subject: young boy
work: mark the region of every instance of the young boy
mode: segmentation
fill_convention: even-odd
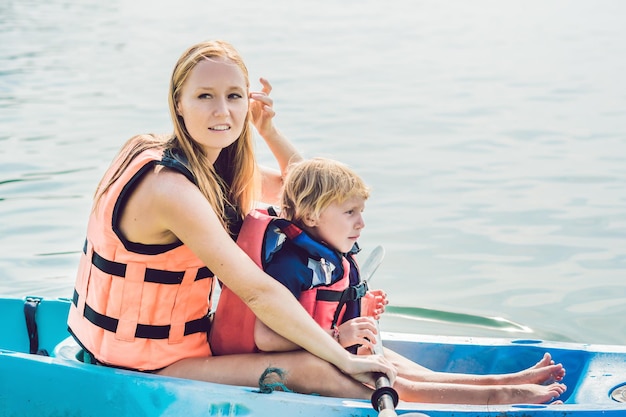
[[[285,182],[279,218],[257,211],[247,216],[237,243],[268,273],[288,288],[320,325],[324,328],[345,348],[358,347],[360,355],[373,350],[377,331],[376,320],[383,311],[387,296],[381,290],[369,291],[360,281],[358,270],[353,254],[358,248],[357,241],[365,225],[362,215],[370,191],[361,178],[345,165],[329,159],[317,158],[299,163],[291,168]],[[566,386],[555,381],[562,381],[565,371],[561,364],[555,364],[548,353],[534,366],[515,373],[496,375],[477,375],[436,372],[423,367],[388,349],[384,349],[385,356],[393,362],[399,374],[394,387],[403,401],[472,404],[541,403],[557,398],[566,390]],[[214,353],[221,354],[261,351],[269,352],[294,350],[300,348],[271,330],[259,320],[225,287],[222,292],[211,333],[211,346]],[[361,314],[360,299],[364,295],[368,301],[368,316]],[[219,314],[226,309],[229,314]]]

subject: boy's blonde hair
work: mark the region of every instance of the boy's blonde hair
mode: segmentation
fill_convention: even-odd
[[[284,182],[281,205],[281,216],[295,223],[302,223],[307,216],[313,219],[318,219],[322,211],[333,203],[341,204],[348,199],[355,197],[367,199],[370,193],[369,188],[362,179],[354,171],[344,164],[334,160],[325,158],[313,158],[296,163],[290,167]]]

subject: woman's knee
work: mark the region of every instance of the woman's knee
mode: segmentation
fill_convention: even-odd
[[[344,374],[337,368],[333,365],[307,352],[299,352],[301,355],[293,357],[294,365],[287,371],[285,380],[288,387],[293,390],[301,393],[340,397],[355,398],[369,398],[371,395],[371,390],[359,382]]]

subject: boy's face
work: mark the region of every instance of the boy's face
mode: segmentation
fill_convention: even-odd
[[[353,197],[340,204],[336,203],[330,204],[326,209],[322,211],[318,219],[308,219],[305,221],[306,229],[312,236],[328,245],[339,252],[346,253],[350,251],[357,240],[360,236],[361,231],[365,225],[362,215],[365,204],[365,199],[358,197]]]

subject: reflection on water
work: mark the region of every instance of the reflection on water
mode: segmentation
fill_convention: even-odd
[[[455,334],[516,336],[605,343],[626,343],[626,282],[626,182],[623,164],[626,154],[626,85],[620,81],[626,71],[624,15],[626,4],[619,1],[500,2],[493,0],[464,1],[322,2],[296,7],[284,0],[268,5],[246,0],[235,4],[185,0],[173,7],[165,1],[0,1],[0,294],[69,296],[92,198],[98,179],[120,145],[135,133],[170,131],[166,95],[169,72],[183,49],[203,38],[228,38],[240,49],[250,67],[252,88],[259,89],[259,75],[271,80],[280,127],[307,156],[327,155],[347,162],[363,175],[374,191],[365,211],[367,226],[361,242],[364,254],[380,243],[388,255],[371,284],[386,288],[393,306],[381,323],[386,330]],[[267,150],[259,143],[260,160],[270,161]]]

